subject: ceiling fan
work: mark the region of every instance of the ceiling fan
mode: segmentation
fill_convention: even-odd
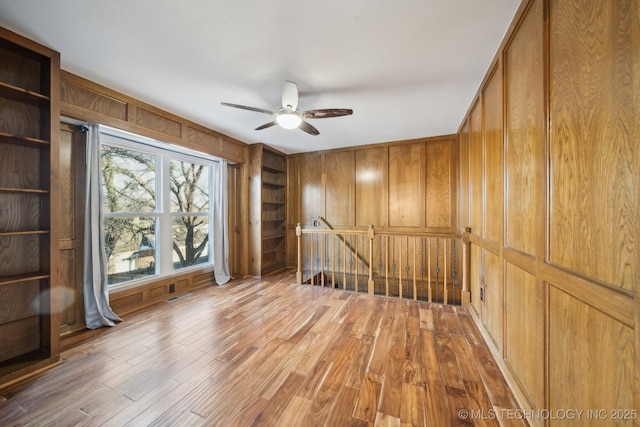
[[[298,109],[298,91],[296,83],[287,80],[284,84],[282,94],[282,107],[274,111],[241,105],[222,102],[221,104],[225,106],[263,113],[274,116],[274,120],[258,127],[254,130],[262,130],[273,126],[278,125],[286,129],[293,129],[298,128],[311,135],[319,135],[319,131],[313,126],[303,119],[313,119],[337,117],[351,115],[354,111],[350,109],[325,109],[302,111]]]

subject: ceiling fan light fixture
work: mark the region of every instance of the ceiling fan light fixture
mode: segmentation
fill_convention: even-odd
[[[288,129],[293,129],[298,128],[302,121],[301,116],[295,112],[281,112],[276,118],[277,123],[283,128]]]

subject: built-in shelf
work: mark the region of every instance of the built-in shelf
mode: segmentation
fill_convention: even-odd
[[[0,231],[0,236],[10,236],[31,235],[48,234],[51,232],[48,230],[35,230],[31,231],[27,230],[22,230],[24,231]]]
[[[6,133],[0,132],[0,142],[15,145],[28,146],[36,148],[40,148],[44,146],[48,146],[50,144],[49,141],[44,140],[36,138],[14,135]]]
[[[278,234],[280,235],[267,236],[263,236],[263,238],[262,240],[264,241],[276,239],[280,239],[285,237],[285,235],[283,234]]]
[[[38,106],[47,105],[50,101],[49,97],[39,93],[34,92],[0,81],[0,97],[9,99]]]
[[[0,187],[0,192],[18,193],[31,194],[35,194],[48,195],[50,192],[47,190],[38,189],[22,188],[18,188]]]
[[[59,74],[60,70],[59,53],[0,27],[0,202],[0,325],[0,336],[4,338],[0,350],[0,385],[59,362],[59,344],[60,328],[56,292],[59,281],[58,275],[59,240],[51,236],[57,236],[59,212],[55,208],[59,199],[57,174],[59,126]],[[34,295],[38,295],[37,304],[41,309],[34,305]]]
[[[250,172],[253,184],[251,188],[252,193],[250,198],[252,206],[250,210],[250,257],[251,261],[250,274],[255,275],[261,275],[285,267],[285,240],[286,206],[286,158],[284,154],[262,144],[254,144],[250,147],[251,167]]]
[[[270,172],[277,173],[283,173],[285,172],[284,169],[279,169],[273,166],[267,165],[263,165],[262,169]]]
[[[31,281],[45,279],[49,278],[51,276],[46,272],[32,272],[28,273],[25,273],[17,275],[5,276],[0,277],[0,286],[18,283]]]

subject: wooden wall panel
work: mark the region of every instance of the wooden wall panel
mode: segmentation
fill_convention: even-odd
[[[63,79],[61,80],[61,102],[76,105],[81,105],[86,108],[101,114],[121,120],[127,120],[128,114],[128,103],[103,94],[95,90],[89,89],[78,83]]]
[[[356,204],[355,208],[356,218],[356,225],[361,226],[367,226],[371,224],[385,226],[387,222],[385,213],[387,209],[385,197],[384,185],[387,162],[387,147],[379,147],[360,150],[356,151],[355,156],[355,170]]]
[[[459,135],[459,147],[458,180],[458,227],[461,231],[466,227],[470,227],[470,209],[469,205],[470,195],[469,170],[469,120],[466,118],[461,128]]]
[[[484,227],[484,238],[488,239],[497,243],[502,243],[503,227],[504,223],[503,218],[503,122],[502,71],[501,62],[498,62],[484,88],[482,97],[484,116],[484,142],[485,146],[484,155],[485,186]]]
[[[501,352],[503,345],[504,301],[503,268],[503,263],[501,258],[486,249],[483,253],[484,258],[485,312],[485,324],[490,335],[497,350]]]
[[[325,197],[325,218],[329,224],[335,228],[345,227],[354,224],[354,207],[355,175],[354,154],[350,151],[337,151],[325,153],[326,188]]]
[[[156,112],[140,107],[136,108],[136,124],[142,127],[179,138],[182,136],[182,123],[176,120],[174,120]]]
[[[441,140],[439,141],[430,141],[425,143],[426,159],[425,165],[426,173],[426,184],[425,188],[426,198],[425,214],[426,214],[425,224],[427,228],[444,228],[449,229],[453,226],[452,207],[452,187],[453,175],[452,164],[455,160],[452,156],[454,140]]]
[[[246,163],[248,156],[247,144],[167,112],[123,94],[68,72],[61,71],[61,112],[64,116],[111,126],[159,140],[177,144],[227,159],[231,162]]]
[[[471,245],[470,264],[470,278],[471,304],[480,318],[480,319],[484,321],[484,303],[481,299],[481,295],[480,290],[482,286],[484,266],[483,265],[482,248],[477,245]]]
[[[389,162],[388,199],[389,227],[421,227],[424,208],[423,188],[424,184],[423,143],[389,146]],[[438,161],[434,158],[434,170],[438,165]]]
[[[506,79],[505,91],[506,117],[505,123],[506,131],[506,228],[505,245],[533,256],[538,256],[538,233],[542,232],[540,214],[541,210],[544,169],[544,133],[545,126],[543,48],[543,9],[541,0],[537,0],[532,3],[521,24],[504,53],[504,63]]]
[[[583,275],[598,279],[631,292],[640,277],[632,267],[639,258],[638,214],[640,191],[640,66],[640,1],[591,2],[584,3],[573,0],[553,0],[551,4],[550,37],[550,70],[552,83],[550,90],[550,107],[553,118],[550,136],[551,185],[549,259],[553,263]],[[584,245],[584,240],[598,243]]]
[[[299,214],[299,222],[305,226],[311,226],[314,217],[323,216],[323,212],[322,208],[323,204],[322,179],[321,156],[316,154],[315,156],[301,157],[298,160],[298,178],[300,199]]]
[[[617,420],[612,417],[612,410],[637,410],[633,402],[633,330],[575,298],[550,285],[549,298],[549,347],[549,376],[551,380],[549,394],[549,407],[552,411],[565,408],[603,409],[607,418],[603,420],[589,419],[585,416],[584,421],[591,421],[603,426],[632,426],[634,417],[628,411],[626,421]],[[566,425],[559,422],[553,425]]]
[[[526,391],[527,396],[534,408],[545,408],[544,391],[544,360],[545,356],[544,335],[545,328],[544,323],[545,314],[544,301],[544,292],[541,284],[539,284],[535,276],[510,263],[507,263],[505,273],[506,320],[505,325],[506,343],[505,347],[506,361],[510,369]]]
[[[482,126],[482,116],[481,103],[477,101],[471,109],[469,123],[470,127],[469,132],[469,188],[470,194],[469,203],[471,232],[476,235],[482,235],[483,215],[483,155]]]
[[[64,334],[80,330],[85,328],[84,310],[83,271],[84,230],[85,172],[85,135],[77,126],[61,123],[60,127],[59,152],[60,201],[59,205],[60,243],[59,278],[61,289],[59,297],[61,304],[60,323],[60,333]]]

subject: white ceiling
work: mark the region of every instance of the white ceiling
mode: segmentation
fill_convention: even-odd
[[[456,133],[518,7],[521,0],[339,0],[303,1],[281,0],[261,1],[231,0],[0,0],[0,25],[61,52],[61,68],[248,143],[263,142],[287,153],[303,152]],[[309,120],[321,133],[314,137],[301,131],[273,127],[258,132],[252,129],[272,120],[269,115],[220,106],[221,101],[274,110],[280,105],[283,81],[296,81],[300,94],[299,109],[353,108],[353,116]]]

